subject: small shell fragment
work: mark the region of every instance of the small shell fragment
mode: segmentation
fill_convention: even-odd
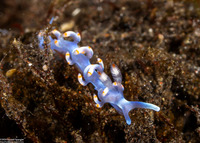
[[[6,77],[10,77],[14,75],[13,74],[18,70],[15,69],[11,69],[6,72]]]

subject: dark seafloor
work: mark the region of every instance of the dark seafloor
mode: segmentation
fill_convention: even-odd
[[[40,142],[44,143],[59,142],[97,142],[101,143],[108,142],[121,143],[125,142],[152,143],[162,142],[179,143],[200,143],[200,137],[200,43],[200,1],[195,0],[91,0],[26,0],[0,0],[0,104],[0,138],[15,139],[24,139],[24,142]],[[69,66],[65,60],[63,55],[58,53],[52,53],[48,46],[48,35],[55,28],[62,32],[70,30],[80,32],[82,39],[80,46],[89,45],[94,49],[94,55],[90,63],[96,63],[96,57],[102,58],[105,66],[105,71],[111,78],[110,67],[111,62],[118,64],[123,76],[124,95],[127,100],[150,102],[157,105],[162,109],[158,113],[149,110],[139,109],[132,110],[129,114],[133,123],[128,127],[123,116],[119,114],[108,103],[102,109],[97,109],[92,98],[93,93],[97,93],[91,84],[85,87],[80,85],[77,79],[78,70],[73,66]],[[39,49],[37,35],[41,29],[45,29],[45,50]],[[53,24],[49,24],[51,17],[55,17]]]

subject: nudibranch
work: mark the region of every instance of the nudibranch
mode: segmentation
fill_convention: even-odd
[[[69,65],[75,65],[80,72],[78,75],[78,80],[81,85],[85,86],[89,83],[93,84],[98,93],[98,96],[94,94],[93,97],[96,107],[100,108],[106,103],[110,103],[120,114],[124,115],[127,124],[129,125],[131,124],[131,120],[129,116],[129,111],[135,108],[140,108],[151,109],[155,111],[159,111],[160,109],[159,107],[153,104],[149,103],[142,102],[136,101],[129,101],[124,98],[123,92],[124,88],[122,84],[121,85],[122,80],[122,76],[120,71],[118,67],[114,64],[111,65],[111,73],[113,77],[114,81],[113,83],[108,76],[104,71],[104,65],[102,59],[98,58],[97,61],[98,64],[90,64],[90,60],[93,55],[93,51],[91,47],[87,46],[79,47],[78,44],[81,40],[80,34],[72,31],[68,31],[62,34],[57,30],[53,30],[52,33],[56,38],[49,37],[50,43],[49,43],[52,50],[57,50],[57,51],[65,53],[65,58]],[[44,40],[42,32],[40,32],[38,36],[40,48],[43,48],[43,44]],[[74,41],[65,40],[66,37],[71,37]]]

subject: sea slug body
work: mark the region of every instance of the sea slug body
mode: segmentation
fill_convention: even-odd
[[[153,104],[149,103],[142,102],[136,101],[129,101],[124,98],[123,92],[124,88],[122,84],[121,85],[122,80],[122,76],[120,71],[118,67],[114,64],[111,65],[111,73],[113,77],[114,81],[113,83],[111,80],[104,71],[104,66],[103,62],[100,58],[96,59],[98,64],[91,64],[89,60],[93,55],[93,51],[91,47],[87,46],[81,47],[78,46],[78,44],[81,40],[80,34],[70,31],[66,32],[63,34],[56,30],[51,31],[56,37],[56,39],[53,39],[50,35],[49,37],[51,49],[54,50],[65,53],[65,58],[69,65],[74,65],[78,68],[80,72],[78,75],[78,81],[79,81],[81,85],[85,86],[89,83],[92,83],[97,91],[98,92],[98,96],[94,94],[93,97],[95,104],[96,102],[96,107],[100,108],[106,103],[110,103],[120,114],[124,115],[127,124],[129,125],[131,124],[131,120],[129,116],[129,111],[135,108],[140,108],[151,109],[155,111],[159,111],[160,109],[159,107]],[[41,48],[43,48],[43,44],[44,40],[42,32],[40,32],[38,36],[40,49]],[[73,38],[73,41],[69,41],[64,39],[65,37],[69,37]]]

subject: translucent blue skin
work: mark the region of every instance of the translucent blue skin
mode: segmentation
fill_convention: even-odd
[[[124,98],[123,91],[118,87],[113,85],[110,79],[110,77],[106,82],[102,82],[99,77],[99,75],[95,70],[91,76],[89,76],[88,77],[86,68],[91,64],[88,58],[88,57],[81,53],[77,55],[72,52],[77,48],[79,48],[77,44],[77,43],[65,40],[61,37],[58,39],[60,47],[56,46],[54,43],[54,39],[52,39],[49,35],[51,50],[56,50],[63,53],[69,52],[70,54],[71,59],[75,65],[79,70],[83,76],[86,83],[92,83],[97,91],[99,100],[100,108],[105,103],[110,103],[120,114],[124,115],[127,124],[129,125],[131,124],[131,120],[129,116],[129,111],[135,108],[140,108],[151,109],[155,111],[159,111],[160,109],[159,107],[153,104],[149,103],[142,102],[136,101],[129,101]],[[42,36],[38,36],[40,49],[41,48],[43,48],[43,44],[44,40]],[[107,94],[104,97],[102,94],[103,90],[107,87],[109,89]]]

